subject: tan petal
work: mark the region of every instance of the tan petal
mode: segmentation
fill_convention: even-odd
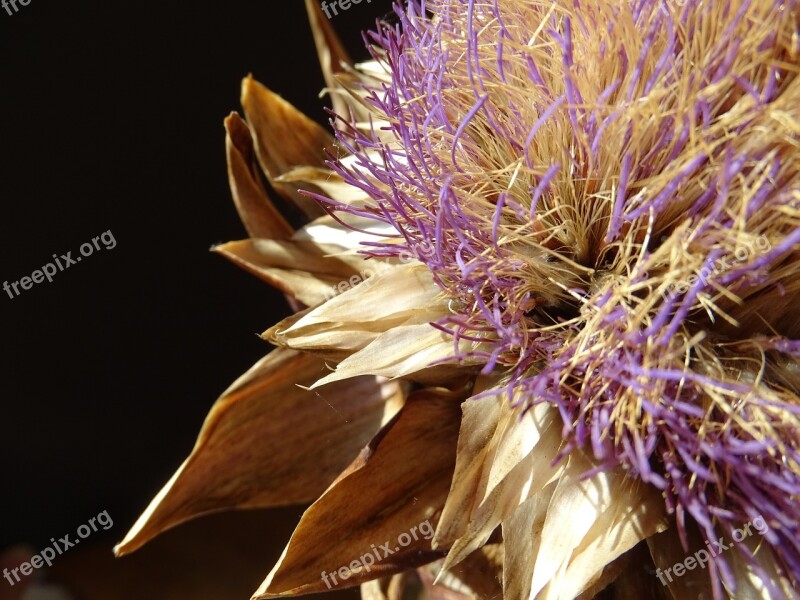
[[[552,482],[517,508],[517,510],[503,522],[503,528],[505,555],[504,582],[504,597],[527,600],[531,597],[531,587],[535,558],[539,555],[542,539],[541,535],[547,515],[547,509],[558,482]]]
[[[403,265],[396,268],[380,272],[365,282],[344,292],[310,313],[284,333],[287,338],[300,336],[301,332],[341,323],[349,323],[378,332],[383,332],[412,318],[421,315],[423,321],[429,322],[447,314],[447,303],[438,287],[434,284],[431,272],[425,268],[414,265]]]
[[[602,472],[588,479],[581,479],[594,465],[578,451],[573,451],[568,458],[566,467],[558,482],[549,503],[547,513],[541,535],[541,549],[536,558],[530,595],[535,598],[549,582],[567,568],[570,558],[603,513],[611,508],[618,501],[619,487],[623,482],[622,477],[613,472]]]
[[[264,507],[306,502],[316,498],[354,457],[380,426],[397,411],[402,401],[402,391],[398,385],[364,377],[313,393],[295,384],[310,384],[325,366],[318,358],[280,349],[264,358],[238,380],[220,397],[208,416],[192,453],[152,502],[116,550],[118,554],[130,553],[166,529],[203,514],[224,509]]]
[[[328,168],[310,167],[297,167],[276,178],[277,182],[286,184],[307,182],[313,184],[322,190],[327,197],[348,205],[357,206],[362,206],[370,201],[369,196],[362,190],[345,182],[339,175]]]
[[[255,151],[248,127],[238,115],[233,113],[225,121],[226,135],[226,146],[229,180],[234,202],[241,219],[250,237],[257,237],[275,239],[283,239],[292,236],[293,230],[270,200],[262,184],[257,170]]]
[[[430,361],[453,354],[453,339],[427,324],[447,314],[447,305],[427,270],[410,264],[387,269],[385,264],[369,262],[353,282],[343,281],[343,292],[298,319],[292,319],[266,332],[267,339],[277,345],[307,351],[321,352],[330,359],[342,360],[337,369],[324,383],[351,377],[363,371],[387,372],[389,377],[397,377],[426,367]]]
[[[424,390],[411,395],[398,415],[375,438],[345,473],[304,514],[281,559],[253,598],[265,598],[323,591],[328,590],[321,573],[332,573],[352,565],[352,574],[344,581],[337,579],[339,584],[356,585],[373,578],[388,576],[430,561],[442,555],[431,549],[429,537],[444,503],[454,466],[460,403],[465,393],[440,390]],[[411,533],[412,529],[423,534],[398,551],[398,536]],[[380,560],[375,560],[369,571],[352,564],[356,559],[366,563],[375,550],[379,552]],[[393,552],[385,556],[381,545]]]
[[[627,478],[622,471],[601,472],[587,479],[581,478],[594,464],[576,451],[569,456],[567,467],[557,482],[551,482],[540,492],[525,502],[503,525],[505,556],[505,596],[533,600],[571,600],[589,589],[601,589],[619,573],[619,564],[611,564],[642,540],[666,528],[668,523],[660,496],[648,486]]]
[[[428,323],[399,325],[378,336],[363,348],[340,362],[333,373],[322,378],[313,385],[312,389],[338,381],[365,374],[379,375],[390,379],[415,376],[431,367],[434,363],[449,359],[455,352],[452,337],[435,328]],[[464,342],[460,345],[463,351],[469,342]]]
[[[610,574],[605,572],[610,563],[651,536],[667,529],[669,522],[661,495],[656,489],[637,480],[625,479],[618,473],[613,473],[610,480],[611,505],[597,518],[592,527],[572,553],[567,566],[552,579],[539,597],[542,600],[570,600]],[[570,517],[570,513],[555,514],[551,517],[549,508],[547,518],[565,519]],[[606,474],[600,474],[593,479],[601,478]],[[543,544],[546,539],[543,531]],[[539,552],[549,552],[543,549]],[[556,505],[560,512],[561,507]]]
[[[336,79],[337,75],[345,72],[347,66],[352,68],[353,64],[331,24],[330,20],[324,16],[319,3],[315,0],[306,0],[305,3],[321,67],[328,91],[331,97],[334,112],[344,117],[349,116],[349,104],[346,94],[342,94]]]
[[[329,361],[337,362],[346,360],[350,356],[359,351],[373,339],[376,335],[343,328],[331,327],[303,337],[302,342],[296,344],[291,340],[287,342],[282,336],[283,331],[299,319],[292,315],[264,332],[262,338],[274,344],[288,348],[297,348],[309,353],[315,354]]]
[[[344,249],[335,255],[350,260],[357,258],[363,267],[365,262],[372,264],[379,260],[388,264],[397,264],[397,259],[378,259],[365,256],[360,252],[364,249],[363,242],[387,241],[385,236],[394,234],[394,229],[371,219],[340,213],[335,219],[329,215],[318,218],[296,232],[292,239],[299,241],[309,241],[317,244],[338,246]],[[340,222],[346,223],[346,228]]]
[[[458,538],[466,533],[473,512],[485,496],[484,474],[488,474],[493,449],[500,420],[507,407],[502,398],[495,396],[488,396],[477,399],[468,399],[462,406],[463,413],[458,443],[456,467],[449,495],[434,540],[434,547],[450,548]]]
[[[287,102],[249,76],[242,83],[242,104],[253,139],[258,160],[275,190],[294,203],[310,218],[315,218],[324,214],[324,210],[313,200],[298,193],[298,184],[283,184],[274,180],[297,166],[323,167],[326,159],[325,149],[333,145],[333,137],[322,127],[307,117]]]
[[[316,306],[330,296],[332,287],[345,280],[358,273],[346,261],[329,256],[329,252],[334,252],[336,248],[323,248],[311,242],[300,242],[292,240],[278,240],[248,239],[215,246],[212,250],[224,256],[240,267],[308,306]]]
[[[354,335],[352,331],[346,329],[340,330],[333,326],[329,329],[321,331],[314,336],[310,337],[303,351],[307,353],[317,355],[333,364],[345,359],[362,348],[367,343],[361,335]],[[289,316],[264,332],[262,338],[278,345],[291,348],[290,344],[280,344],[282,332],[293,325],[314,309],[306,307],[306,309]],[[317,344],[312,343],[312,339],[317,340]]]
[[[504,395],[499,394],[476,401],[467,401],[464,406],[464,418],[462,424],[463,451],[459,458],[464,466],[461,477],[455,477],[446,509],[447,522],[443,516],[434,541],[436,547],[452,545],[445,564],[448,569],[486,542],[498,526],[529,498],[537,494],[560,475],[566,466],[562,463],[552,466],[561,445],[560,420],[555,409],[545,404],[538,405],[523,415],[517,409],[513,409]],[[479,424],[486,399],[494,401],[499,408],[495,427],[489,439],[482,431]]]
[[[371,219],[343,214],[334,218],[329,215],[318,217],[296,231],[291,238],[293,242],[312,244],[325,252],[325,256],[334,258],[350,266],[354,272],[360,272],[369,267],[379,273],[398,265],[397,259],[371,257],[361,253],[364,249],[363,243],[379,241],[387,232],[386,226]]]

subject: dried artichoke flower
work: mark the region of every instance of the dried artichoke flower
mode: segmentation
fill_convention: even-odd
[[[800,9],[796,1],[754,0],[709,1],[411,0],[396,7],[397,23],[380,23],[368,38],[372,61],[354,66],[314,1],[305,1],[333,106],[335,137],[249,77],[243,84],[244,121],[235,114],[227,119],[229,173],[235,202],[250,237],[215,250],[289,295],[299,312],[264,333],[277,348],[232,385],[212,409],[193,452],[117,548],[128,553],[169,527],[210,511],[311,502],[282,556],[253,598],[291,596],[361,583],[365,599],[416,597],[538,599],[617,597],[795,598],[800,572],[800,385],[798,321],[800,225]],[[256,163],[278,195],[304,213],[308,224],[294,231],[265,192]],[[427,522],[431,536],[412,536]]]

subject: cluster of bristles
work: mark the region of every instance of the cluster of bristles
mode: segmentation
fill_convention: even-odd
[[[365,190],[374,201],[363,208],[334,203],[333,209],[352,212],[394,225],[398,239],[369,248],[374,257],[411,252],[428,265],[455,313],[436,325],[473,345],[471,353],[457,352],[453,359],[483,363],[486,371],[506,371],[508,395],[523,406],[546,401],[561,409],[567,453],[577,446],[590,447],[603,469],[621,465],[662,491],[683,535],[686,512],[709,539],[762,515],[770,528],[765,538],[789,578],[800,578],[800,366],[800,320],[794,314],[800,294],[796,248],[800,247],[800,15],[797,2],[689,0],[680,4],[659,0],[573,2],[524,0],[416,0],[397,10],[401,23],[373,32],[374,55],[386,68],[390,79],[365,83],[364,92],[376,125],[339,123],[341,147],[358,157],[354,167],[333,164],[348,182]],[[730,582],[727,563],[719,556],[710,566],[719,595],[719,576]]]

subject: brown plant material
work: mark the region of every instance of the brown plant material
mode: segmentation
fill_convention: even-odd
[[[796,65],[774,63],[787,91],[768,109],[751,116],[754,99],[743,86],[760,39],[746,39],[745,51],[708,53],[677,20],[679,10],[651,5],[652,49],[627,4],[505,1],[477,4],[471,15],[495,44],[473,44],[465,26],[439,29],[422,15],[405,15],[408,64],[401,64],[386,30],[374,61],[354,66],[315,0],[305,0],[328,92],[338,115],[339,140],[250,76],[241,86],[245,120],[233,114],[225,123],[232,197],[250,238],[218,246],[215,251],[290,296],[299,311],[266,330],[262,337],[279,347],[228,390],[211,411],[196,448],[117,549],[128,553],[169,527],[210,511],[312,501],[277,564],[253,597],[257,600],[327,591],[326,572],[337,587],[360,585],[365,600],[572,600],[647,598],[686,600],[713,591],[700,569],[661,586],[652,571],[671,566],[686,556],[655,480],[676,503],[674,485],[695,496],[704,474],[697,423],[705,436],[729,426],[754,427],[747,441],[777,440],[769,450],[782,451],[790,416],[745,420],[747,409],[767,415],[800,384],[794,359],[772,360],[777,351],[763,336],[731,349],[713,338],[798,329],[789,310],[769,315],[776,281],[787,302],[798,295],[796,249],[788,248],[771,276],[754,282],[746,300],[717,282],[692,298],[664,347],[654,340],[663,300],[709,261],[702,244],[729,256],[744,242],[778,244],[799,217],[787,204],[744,228],[748,205],[763,186],[786,184],[796,171]],[[769,597],[753,566],[775,579],[786,596],[794,594],[770,550],[755,546],[751,564],[732,556],[733,599]],[[732,66],[741,76],[724,78],[724,98],[701,109],[721,114],[698,136],[685,98],[711,85],[683,65],[686,57],[714,66],[708,81]],[[715,186],[724,187],[732,229],[704,222],[707,240],[693,239],[690,203]],[[354,562],[426,520],[436,527],[434,536],[384,554],[369,567]],[[257,161],[272,189],[305,214],[306,224],[294,231],[275,208],[255,166]],[[767,391],[765,406],[733,410],[734,386],[744,382]],[[767,159],[744,161],[742,170],[728,169],[750,143],[782,159],[773,182]],[[768,38],[773,4],[759,0],[746,23]],[[786,60],[798,58],[787,12],[782,14],[780,40]],[[721,3],[691,16],[716,40],[706,15],[731,18]],[[661,405],[666,392],[680,394],[691,388],[705,400]],[[448,86],[433,93],[436,60],[446,62]],[[503,71],[480,73],[466,57],[490,64],[503,54]],[[439,35],[452,52],[448,58],[423,45]],[[596,120],[598,151],[577,123]],[[634,101],[623,102],[611,81],[619,74]],[[544,65],[537,85],[530,82],[531,59]],[[706,427],[711,410],[728,410],[726,418]],[[577,106],[568,97],[575,89],[592,101]],[[586,27],[584,15],[618,29]],[[329,215],[308,194],[326,195]],[[776,121],[784,128],[779,136],[762,136]],[[670,472],[657,471],[664,456],[676,463]],[[768,71],[763,55],[756,70],[762,84]],[[399,94],[368,98],[370,88]],[[470,87],[481,78],[487,84],[477,96]],[[642,64],[619,63],[643,52]],[[456,2],[443,12],[461,19]],[[690,479],[676,467],[698,468]],[[655,27],[670,18],[675,30]],[[671,444],[680,437],[680,462]],[[680,61],[666,50],[681,47]]]
[[[163,531],[195,517],[217,511],[238,508],[260,508],[308,502],[316,498],[354,458],[364,445],[399,408],[402,402],[401,386],[396,383],[381,383],[373,378],[363,378],[328,387],[320,392],[312,392],[297,385],[313,382],[325,368],[324,362],[310,355],[278,349],[260,361],[229,388],[215,404],[205,422],[193,452],[157,496],[115,551],[119,556],[130,553]],[[294,374],[290,381],[282,375],[287,369]]]
[[[412,393],[394,420],[387,424],[337,480],[304,514],[281,559],[254,597],[262,599],[328,590],[320,575],[346,567],[364,555],[379,552],[381,556],[369,569],[355,567],[347,579],[349,586],[372,578],[398,573],[432,561],[443,554],[431,548],[430,541],[419,535],[405,547],[398,547],[395,542],[399,533],[407,532],[427,520],[434,527],[445,501],[455,461],[455,444],[459,394],[445,390],[429,390]],[[384,540],[389,544],[382,550],[378,545]]]

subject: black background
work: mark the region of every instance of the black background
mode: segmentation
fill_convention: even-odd
[[[249,72],[320,122],[328,122],[318,95],[323,83],[302,0],[129,3],[89,0],[33,1],[12,17],[0,8],[0,280],[17,281],[51,260],[110,230],[118,246],[104,250],[11,300],[4,291],[0,297],[2,376],[0,419],[1,548],[23,542],[39,549],[106,509],[115,520],[109,542],[117,542],[191,449],[205,415],[218,394],[270,348],[255,336],[289,311],[281,295],[207,250],[215,243],[246,237],[229,196],[225,164],[223,118],[239,106],[240,81]],[[375,0],[352,7],[332,20],[356,59],[367,58],[359,32],[392,10],[390,0]]]

